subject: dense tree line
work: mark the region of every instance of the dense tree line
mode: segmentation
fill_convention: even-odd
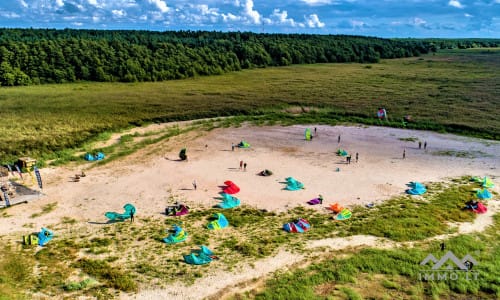
[[[288,34],[260,34],[244,32],[168,31],[170,32],[104,30],[0,29],[0,85],[7,86],[82,81],[108,81],[112,82],[159,81],[184,78],[200,75],[214,75],[248,68],[297,64],[344,62],[375,63],[382,58],[394,58],[415,56],[433,51],[441,47],[436,40],[396,40],[356,36]]]

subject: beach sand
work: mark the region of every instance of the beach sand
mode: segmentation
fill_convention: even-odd
[[[44,183],[43,194],[35,200],[8,209],[8,217],[0,217],[0,235],[20,235],[30,233],[32,228],[49,227],[67,217],[90,226],[99,226],[106,221],[104,211],[122,211],[125,203],[133,203],[137,209],[136,217],[159,216],[175,198],[195,207],[210,207],[216,204],[221,184],[230,179],[242,189],[238,196],[242,204],[265,210],[282,211],[301,205],[321,194],[324,199],[323,205],[338,202],[345,206],[382,201],[396,195],[404,194],[408,181],[428,182],[445,181],[450,178],[461,176],[490,176],[496,184],[494,190],[498,192],[500,169],[500,142],[428,132],[378,127],[352,126],[308,126],[314,131],[317,127],[317,133],[312,141],[304,141],[305,126],[283,126],[262,127],[244,126],[236,128],[215,129],[209,132],[198,132],[176,137],[145,148],[131,155],[102,166],[86,170],[86,176],[78,182],[73,182],[72,177],[86,166],[72,167],[43,168],[41,172]],[[286,177],[293,177],[304,184],[305,189],[293,192],[284,190]],[[30,217],[48,204],[56,202],[57,206],[50,212],[34,218]],[[346,149],[352,156],[351,164],[347,164],[345,158],[335,155],[338,148]],[[243,139],[252,145],[249,149],[231,149],[231,143],[238,144]],[[187,148],[188,161],[178,161],[178,152],[183,147]],[[274,174],[267,178],[256,174],[265,169],[271,170]],[[427,149],[419,149],[417,140],[427,143]],[[247,162],[246,171],[239,168],[239,161]],[[193,179],[197,184],[197,190],[192,189]],[[355,153],[359,153],[359,162],[355,160]],[[401,158],[405,149],[406,159]]]

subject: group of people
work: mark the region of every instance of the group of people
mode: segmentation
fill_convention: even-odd
[[[350,155],[349,153],[347,157],[346,155],[346,160],[347,164],[350,164],[352,159],[351,153]],[[356,152],[355,157],[355,162],[357,163],[359,159],[359,154],[360,153]]]
[[[247,163],[242,161],[241,159],[239,167],[240,170],[244,169],[242,170],[246,171]]]
[[[406,157],[406,147],[403,151],[403,153],[402,158],[405,159]],[[424,150],[426,150],[427,146],[427,141],[424,141],[423,146]],[[422,141],[419,141],[418,144],[418,148],[421,149],[422,149]]]

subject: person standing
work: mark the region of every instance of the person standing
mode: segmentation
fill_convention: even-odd
[[[315,126],[314,128],[314,135],[315,137],[317,133],[317,129]]]
[[[241,159],[240,164],[240,170],[241,170],[243,166],[243,162]]]
[[[133,223],[134,221],[134,213],[133,209],[130,213],[130,222]]]
[[[339,135],[338,138],[338,143],[340,143],[341,137],[341,135]]]
[[[197,188],[197,184],[195,179],[192,184],[195,191]]]
[[[426,140],[424,143],[424,150],[426,150],[427,144]]]
[[[358,163],[359,155],[358,151],[357,153],[356,151],[355,160],[356,158],[356,163]]]
[[[243,167],[244,165],[244,171],[246,171],[247,163],[244,163]]]
[[[406,149],[404,149],[403,152],[403,159],[405,159],[406,155]]]
[[[418,146],[420,150],[422,146],[422,142],[420,141],[419,140],[418,145]]]
[[[235,146],[233,142],[231,147],[232,151],[234,151]]]

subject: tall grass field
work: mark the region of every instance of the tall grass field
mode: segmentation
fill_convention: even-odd
[[[217,76],[201,77],[183,80],[148,83],[106,83],[84,82],[73,84],[44,85],[24,87],[1,88],[0,97],[0,162],[9,162],[22,155],[37,156],[76,147],[104,132],[117,130],[146,123],[193,119],[208,117],[238,115],[258,115],[264,118],[280,120],[284,115],[277,113],[290,106],[305,106],[318,108],[309,120],[313,122],[351,121],[378,125],[375,115],[378,107],[385,107],[388,113],[389,121],[380,125],[401,126],[403,116],[410,115],[414,123],[406,124],[412,128],[452,132],[494,139],[500,139],[500,49],[473,49],[451,51],[415,58],[385,60],[375,64],[320,64],[246,70]]]

